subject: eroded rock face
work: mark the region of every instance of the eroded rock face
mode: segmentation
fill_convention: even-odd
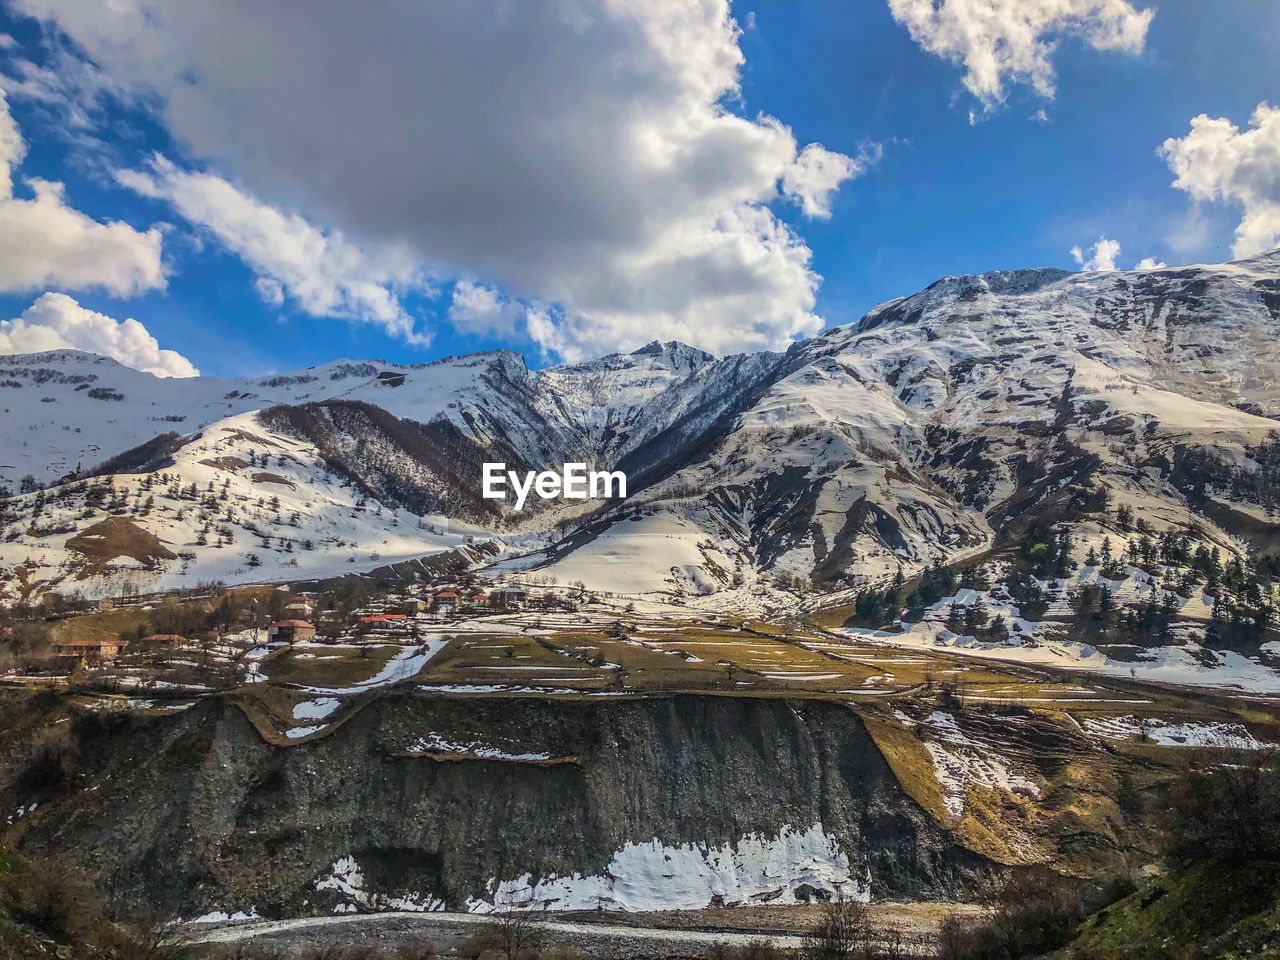
[[[285,749],[266,744],[235,705],[215,698],[164,720],[97,722],[82,774],[24,834],[23,847],[33,853],[67,851],[100,875],[108,895],[190,917],[215,909],[273,916],[363,908],[466,908],[521,879],[564,896],[565,878],[589,877],[597,894],[634,907],[648,889],[687,881],[691,862],[706,881],[708,900],[793,900],[814,892],[843,870],[855,891],[878,897],[944,897],[972,891],[990,880],[996,867],[959,846],[905,795],[855,712],[834,703],[699,696],[588,702],[433,697],[405,693],[375,700],[327,737]],[[412,744],[443,742],[494,746],[502,756],[535,755],[539,760],[483,759],[416,752]],[[614,876],[638,868],[645,876]]]

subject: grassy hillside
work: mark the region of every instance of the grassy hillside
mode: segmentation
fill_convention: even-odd
[[[39,862],[26,859],[8,848],[0,845],[0,956],[8,960],[183,960],[188,951],[164,933],[154,933],[146,923],[134,929],[113,922],[78,870],[58,862]]]
[[[1080,934],[1070,946],[1052,956],[1061,960],[1268,960],[1280,957],[1280,863],[1255,863],[1231,867],[1200,864],[1155,880],[1123,900],[1097,912],[1082,925]]]

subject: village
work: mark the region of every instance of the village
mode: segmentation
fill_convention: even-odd
[[[238,659],[255,647],[270,649],[306,643],[353,645],[415,644],[425,634],[487,617],[522,612],[575,610],[588,595],[575,589],[488,583],[470,575],[417,580],[393,590],[370,585],[360,578],[346,578],[323,585],[295,589],[290,585],[210,589],[150,596],[105,597],[92,601],[56,599],[36,608],[1,610],[0,635],[14,651],[0,676],[35,680],[77,677],[81,681],[113,665],[186,651],[196,657],[187,662],[211,666],[219,660]]]

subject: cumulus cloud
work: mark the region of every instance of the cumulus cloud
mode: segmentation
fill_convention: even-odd
[[[1203,114],[1192,119],[1187,137],[1167,139],[1158,151],[1175,175],[1173,186],[1186,192],[1196,201],[1221,202],[1238,205],[1244,211],[1235,232],[1233,254],[1241,259],[1280,247],[1280,109],[1264,102],[1258,105],[1250,119],[1249,129],[1243,131],[1227,118],[1211,118]]]
[[[0,322],[0,354],[29,353],[60,349],[76,349],[110,357],[130,367],[162,377],[196,377],[199,372],[187,358],[172,350],[162,349],[143,324],[132,318],[118,321],[107,315],[87,309],[69,296],[59,293],[44,293],[17,318]]]
[[[989,111],[1005,100],[1007,82],[1029,83],[1040,96],[1051,98],[1055,95],[1056,75],[1052,60],[1060,37],[1078,36],[1096,50],[1141,53],[1154,10],[1137,8],[1128,0],[888,0],[892,17],[907,28],[913,40],[925,50],[964,68],[963,86]]]
[[[1121,243],[1101,235],[1097,242],[1090,247],[1073,246],[1070,251],[1072,257],[1082,270],[1088,272],[1108,272],[1118,270],[1117,261],[1121,252]],[[1139,271],[1159,270],[1165,268],[1168,264],[1153,257],[1147,256],[1138,261],[1132,269]]]
[[[856,158],[825,149],[821,144],[814,143],[806,146],[783,174],[781,184],[783,192],[798,202],[806,216],[824,219],[831,217],[830,200],[842,183],[860,175],[881,158],[883,148],[878,144],[872,144],[862,150]]]
[[[459,331],[493,336],[508,337],[515,336],[526,313],[525,308],[500,294],[496,289],[463,278],[455,284],[448,313],[449,320],[452,326]]]
[[[397,296],[400,289],[421,285],[415,257],[407,249],[390,247],[371,252],[350,242],[338,231],[324,231],[300,216],[262,202],[217,175],[182,170],[164,157],[155,157],[146,171],[128,170],[116,173],[121,184],[145,196],[168,200],[184,218],[214,235],[224,246],[238,255],[257,275],[254,288],[268,305],[281,306],[288,298],[307,314],[372,322],[405,341],[424,344],[430,337],[414,328],[414,321]]]
[[[743,55],[727,0],[607,0],[487,5],[464,2],[354,6],[341,0],[316,0],[303,13],[287,5],[211,5],[193,0],[120,0],[111,4],[64,4],[46,0],[16,0],[20,9],[62,29],[112,81],[149,96],[178,142],[209,169],[232,178],[243,192],[333,228],[366,251],[409,248],[435,275],[477,277],[517,301],[552,304],[532,326],[569,351],[638,345],[656,336],[677,337],[714,350],[778,347],[823,325],[813,314],[818,284],[805,243],[770,208],[790,197],[810,216],[827,216],[833,191],[866,168],[866,160],[817,147],[803,149],[780,119],[735,113]],[[378,258],[376,272],[395,282],[404,272]],[[361,51],[376,51],[378,69],[358,69]],[[265,268],[294,297],[291,281]]]
[[[1087,272],[1104,272],[1117,270],[1116,259],[1120,253],[1121,247],[1119,242],[1100,236],[1098,240],[1092,247],[1083,249],[1078,245],[1072,247],[1070,253],[1081,269]]]
[[[563,310],[557,318],[546,317],[554,331],[539,340],[534,324],[529,331],[543,347],[573,362],[652,340],[681,339],[720,354],[785,345],[799,337],[820,332],[824,322],[812,312],[819,279],[810,268],[811,250],[764,207],[746,205],[729,210],[711,224],[680,224],[669,233],[650,255],[636,261],[625,275],[595,277],[599,302],[617,301],[619,308],[588,311]],[[789,305],[789,310],[765,309],[762,304]],[[605,289],[622,280],[628,285],[620,290]]]
[[[25,181],[32,194],[29,199],[15,196],[14,176],[25,155],[27,146],[10,112],[4,92],[0,90],[0,292],[26,291],[49,286],[71,289],[97,288],[121,297],[166,285],[161,260],[161,234],[154,228],[141,232],[122,222],[100,223],[67,205],[62,184],[35,178]]]

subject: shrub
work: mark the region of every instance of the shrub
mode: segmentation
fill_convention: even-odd
[[[787,954],[772,945],[767,939],[759,938],[738,946],[732,946],[725,944],[715,944],[707,955],[707,960],[782,960]]]
[[[954,915],[945,919],[938,935],[937,954],[940,960],[1009,960],[1040,955],[1063,946],[1069,942],[1077,925],[1088,912],[1083,883],[1043,868],[1016,872],[998,895],[985,917],[967,923]]]
[[[29,863],[15,889],[14,912],[20,920],[42,934],[58,941],[71,942],[84,939],[86,930],[101,920],[100,910],[84,878],[71,864],[59,858],[51,858]]]
[[[80,748],[78,740],[72,731],[70,722],[41,728],[33,735],[25,777],[28,786],[36,788],[50,788],[57,787],[70,780],[79,770],[80,758]]]
[[[1245,760],[1223,765],[1212,765],[1192,759],[1186,762],[1181,776],[1171,792],[1170,817],[1166,851],[1171,861],[1181,864],[1204,860],[1233,865],[1280,858],[1280,758],[1270,751],[1258,751]]]
[[[819,923],[805,938],[800,954],[803,960],[860,960],[868,955],[871,942],[867,905],[859,901],[838,898],[825,904]]]

